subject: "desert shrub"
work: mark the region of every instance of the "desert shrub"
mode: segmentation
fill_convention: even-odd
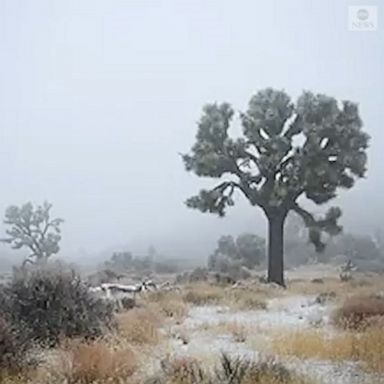
[[[200,363],[196,360],[190,357],[180,357],[172,360],[168,359],[164,359],[161,363],[161,367],[164,375],[166,379],[166,383],[182,384],[203,383],[208,383],[208,378],[206,373],[202,368]]]
[[[232,357],[223,353],[221,358],[219,367],[216,370],[216,376],[217,382],[230,383],[259,384],[274,383],[278,384],[299,383],[291,372],[283,365],[271,359],[256,361],[249,360],[238,357]]]
[[[384,298],[379,296],[372,295],[370,296],[358,296],[352,297],[346,300],[341,307],[338,308],[333,315],[333,319],[336,324],[345,328],[363,329],[368,325],[371,318],[384,317]]]
[[[27,332],[23,332],[12,324],[0,316],[0,383],[5,376],[18,374],[19,373],[33,362],[27,357],[28,348],[31,346]]]
[[[129,310],[136,307],[136,300],[134,298],[124,297],[121,301],[122,308],[126,310]]]
[[[136,369],[137,365],[136,359],[132,350],[126,347],[112,347],[101,341],[87,343],[74,343],[64,350],[60,351],[59,355],[55,362],[48,371],[45,380],[48,383],[54,382],[72,384],[81,384],[104,383],[118,384],[124,382],[132,376]]]
[[[104,328],[112,325],[113,316],[112,308],[103,301],[90,294],[87,287],[82,283],[77,273],[72,269],[57,265],[30,269],[24,273],[16,274],[5,290],[8,297],[8,310],[13,322],[28,328],[32,339],[42,343],[55,344],[63,337],[95,337],[102,334]]]
[[[219,362],[213,371],[209,371],[203,367],[199,361],[190,357],[179,357],[172,360],[168,358],[161,363],[162,372],[156,377],[146,381],[146,384],[304,384],[308,382],[292,373],[283,365],[271,359],[253,361],[238,357],[233,357],[224,353]]]

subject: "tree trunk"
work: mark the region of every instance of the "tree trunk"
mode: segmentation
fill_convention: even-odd
[[[268,217],[268,282],[273,282],[285,287],[284,276],[284,227],[285,215],[273,215]]]

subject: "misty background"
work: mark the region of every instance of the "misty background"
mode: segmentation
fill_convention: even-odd
[[[252,94],[267,86],[285,90],[294,98],[306,89],[359,103],[365,129],[371,136],[367,177],[331,204],[339,204],[344,212],[342,223],[347,231],[369,234],[382,227],[384,174],[382,163],[384,84],[383,67],[384,57],[383,10],[378,1],[368,3],[378,6],[379,28],[374,32],[348,32],[348,6],[358,3],[341,0],[310,1],[200,0],[186,1],[168,0],[42,0],[28,1],[0,0],[0,153],[1,173],[0,213],[2,218],[7,206],[27,202],[42,203],[45,199],[53,204],[52,215],[64,218],[61,257],[85,261],[123,248],[144,254],[150,245],[168,257],[187,258],[206,258],[220,235],[253,232],[265,236],[265,222],[260,210],[251,207],[242,198],[224,219],[187,209],[184,204],[185,199],[213,181],[205,181],[185,172],[179,153],[187,152],[194,142],[197,121],[205,102],[228,101],[238,110],[244,110]],[[6,245],[1,245],[0,254],[12,256]]]

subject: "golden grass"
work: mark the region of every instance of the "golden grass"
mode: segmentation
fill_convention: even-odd
[[[166,379],[166,384],[186,384],[199,383],[204,384],[209,382],[205,371],[202,367],[201,362],[194,358],[190,357],[178,357],[173,359],[168,359],[162,362],[162,374]]]
[[[323,330],[311,330],[287,332],[283,332],[274,336],[272,343],[272,347],[273,351],[280,355],[289,355],[296,356],[300,358],[315,358],[336,361],[355,361],[359,362],[368,369],[379,372],[384,372],[384,329],[377,327],[371,327],[361,333],[353,332],[346,332],[331,336]]]
[[[115,346],[111,346],[102,341],[98,341],[90,343],[74,343],[69,347],[60,351],[59,354],[50,367],[48,367],[40,379],[41,383],[54,383],[81,384],[104,383],[118,384],[125,381],[133,375],[137,367],[137,363],[136,358],[132,350],[126,346],[120,348]]]
[[[266,299],[279,293],[272,291],[269,287],[265,287],[260,285],[253,285],[244,289],[227,287],[227,289],[219,285],[215,285],[206,283],[195,283],[186,286],[182,297],[184,302],[190,304],[199,306],[206,305],[220,305],[227,306],[233,310],[251,310],[266,309]]]
[[[338,325],[344,328],[360,329],[360,330],[371,324],[373,320],[377,321],[381,317],[384,321],[384,297],[380,297],[371,295],[367,296],[361,295],[359,296],[354,296],[347,299],[345,301],[333,314],[333,321]]]
[[[244,323],[236,321],[222,321],[217,323],[206,322],[200,324],[193,329],[194,332],[203,332],[208,333],[214,335],[230,335],[234,342],[238,342],[241,343],[246,342],[248,346],[252,349],[257,349],[261,348],[265,349],[266,339],[265,329],[261,328],[258,324],[250,323]]]
[[[223,329],[226,333],[230,333],[232,336],[234,341],[237,342],[242,343],[246,341],[248,336],[250,332],[250,328],[243,324],[236,322],[228,322],[230,323],[225,323],[222,325]]]
[[[158,291],[149,294],[147,298],[147,304],[150,309],[158,313],[167,318],[171,318],[180,321],[188,314],[188,306],[183,300],[180,294],[173,292],[165,292]]]
[[[186,303],[200,306],[201,305],[216,304],[220,304],[224,302],[225,296],[225,290],[221,287],[216,285],[212,285],[207,283],[197,283],[193,284],[190,284],[185,287],[185,291],[182,296],[183,301]]]
[[[138,345],[147,344],[157,344],[160,340],[160,336],[158,328],[161,323],[161,320],[158,314],[151,310],[146,308],[135,308],[127,312],[118,315],[117,319],[118,321],[118,332],[116,336],[119,339],[129,343]]]
[[[294,294],[315,295],[326,291],[331,292],[335,292],[337,296],[342,299],[352,296],[361,295],[370,295],[382,290],[384,290],[384,280],[382,276],[371,276],[367,277],[363,275],[355,278],[349,281],[345,282],[340,281],[340,279],[336,277],[323,277],[324,284],[317,284],[310,281],[312,280],[294,279],[287,282],[287,287],[286,294]]]
[[[236,310],[266,310],[267,308],[266,300],[270,293],[264,290],[255,288],[250,288],[249,290],[241,289],[231,289],[227,294],[226,300],[231,309]]]

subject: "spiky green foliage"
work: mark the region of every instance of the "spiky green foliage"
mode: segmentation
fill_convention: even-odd
[[[239,115],[242,128],[242,137],[233,140],[228,134],[235,115],[233,108],[227,103],[206,105],[198,125],[197,139],[189,154],[182,155],[186,169],[200,176],[221,179],[221,183],[209,190],[201,190],[199,194],[187,200],[187,207],[224,216],[226,209],[234,204],[234,193],[239,190],[252,205],[261,207],[268,217],[278,214],[285,218],[290,209],[300,215],[309,229],[309,238],[320,252],[324,247],[321,237],[321,232],[326,232],[332,235],[339,233],[341,229],[337,222],[341,215],[340,208],[330,208],[323,218],[317,218],[297,202],[302,196],[319,205],[326,203],[335,197],[340,188],[349,189],[353,187],[355,180],[365,176],[369,136],[363,131],[357,105],[346,100],[339,104],[335,98],[304,91],[295,104],[285,92],[268,88],[258,92],[250,101],[247,111]]]
[[[50,212],[52,205],[47,202],[40,206],[35,207],[29,202],[20,207],[14,206],[7,207],[5,214],[4,224],[10,227],[5,231],[8,237],[0,241],[10,244],[13,249],[28,248],[31,252],[27,261],[32,263],[46,261],[50,256],[59,252],[59,243],[61,239],[60,225],[64,222],[59,218],[51,219]]]

